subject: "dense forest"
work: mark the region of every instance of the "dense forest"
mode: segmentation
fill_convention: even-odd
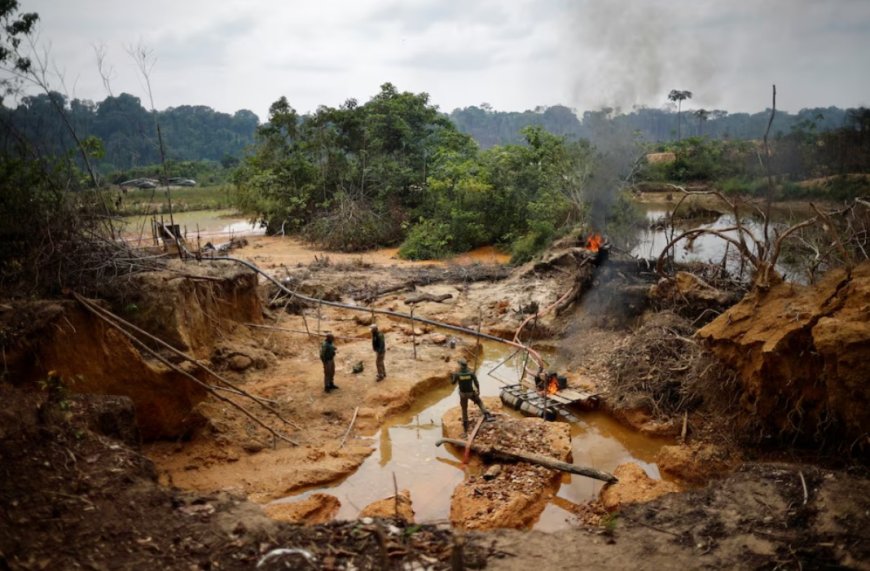
[[[229,167],[234,166],[254,140],[254,135],[260,123],[258,116],[249,110],[240,110],[231,115],[200,105],[188,105],[152,112],[144,108],[139,98],[126,93],[108,97],[100,102],[69,98],[57,92],[22,97],[15,107],[0,106],[0,123],[6,127],[4,145],[12,144],[16,138],[29,140],[41,154],[61,155],[74,146],[68,130],[58,118],[58,108],[62,109],[80,138],[95,137],[102,142],[102,155],[95,166],[103,173],[132,172],[161,162],[155,124],[160,123],[169,161],[215,161]],[[766,128],[769,110],[752,114],[700,109],[677,113],[672,109],[637,108],[628,113],[607,109],[585,112],[579,117],[574,110],[559,105],[520,112],[497,111],[487,104],[454,110],[447,116],[459,131],[470,135],[483,150],[498,145],[525,144],[524,128],[537,125],[549,133],[573,140],[587,139],[595,145],[603,132],[630,133],[645,142],[669,142],[677,140],[678,128],[683,136],[728,140],[757,139]],[[849,110],[830,107],[799,110],[796,114],[778,111],[770,133],[778,138],[795,132],[825,132],[843,127],[849,119]]]
[[[7,126],[3,143],[5,147],[24,139],[35,145],[39,153],[45,155],[62,155],[75,146],[69,130],[60,119],[58,109],[62,110],[80,138],[96,137],[101,143],[102,151],[96,161],[96,167],[104,174],[158,164],[161,160],[156,127],[159,122],[165,144],[167,159],[173,161],[216,161],[232,167],[252,141],[260,120],[252,111],[240,110],[232,115],[215,111],[209,107],[186,105],[152,113],[142,105],[140,99],[126,93],[108,97],[98,104],[88,100],[70,99],[57,92],[23,97],[15,108],[0,106],[0,124]]]
[[[522,143],[521,129],[528,126],[539,126],[551,133],[577,139],[587,139],[595,143],[598,132],[595,126],[605,121],[614,130],[634,133],[641,140],[651,142],[677,141],[680,131],[683,137],[700,136],[716,139],[733,140],[758,139],[765,131],[770,115],[770,109],[753,114],[701,109],[685,110],[678,114],[675,109],[638,107],[627,113],[608,108],[596,111],[586,111],[580,116],[573,110],[564,106],[541,107],[521,112],[495,111],[488,103],[454,110],[449,116],[459,130],[470,135],[484,148],[502,144]],[[786,135],[796,129],[826,131],[842,127],[847,119],[848,111],[836,107],[801,109],[797,114],[777,111],[770,134],[777,137]]]

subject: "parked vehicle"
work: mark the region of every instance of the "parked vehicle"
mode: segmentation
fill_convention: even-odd
[[[119,183],[119,186],[123,188],[126,187],[132,187],[142,189],[150,189],[157,188],[158,184],[157,180],[145,178],[139,178],[137,179],[133,179]]]
[[[179,186],[192,187],[198,185],[194,179],[179,177],[169,178],[169,184]]]

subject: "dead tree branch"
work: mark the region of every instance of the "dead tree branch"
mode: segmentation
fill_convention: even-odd
[[[252,400],[271,413],[284,423],[297,429],[302,428],[297,424],[284,418],[281,414],[262,399],[242,389],[200,362],[140,328],[78,294],[74,292],[75,299],[100,316],[118,323],[153,341],[186,361],[190,362],[228,387],[236,391],[240,394]]]

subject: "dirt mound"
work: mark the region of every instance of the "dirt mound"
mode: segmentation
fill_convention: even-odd
[[[842,444],[836,437],[845,436],[845,447],[856,452],[870,448],[865,431],[870,424],[870,329],[870,263],[864,263],[853,270],[850,277],[844,270],[833,270],[815,287],[783,283],[749,294],[739,303],[699,331],[699,335],[719,358],[738,371],[743,387],[740,403],[744,412],[743,421],[748,426],[759,424],[763,436],[776,439],[796,439],[817,444]]]
[[[414,512],[409,490],[401,490],[397,496],[392,496],[379,500],[368,505],[361,510],[359,514],[360,518],[366,517],[397,518],[409,523],[414,523]]]
[[[284,522],[306,524],[322,524],[332,521],[339,510],[341,505],[339,499],[329,494],[316,493],[303,500],[286,503],[277,503],[264,506],[264,512],[273,519]]]
[[[207,396],[204,389],[184,376],[153,360],[146,360],[126,337],[85,311],[75,302],[27,303],[22,309],[23,314],[36,316],[24,338],[18,339],[9,352],[6,364],[11,377],[16,383],[45,382],[51,370],[65,392],[120,395],[129,397],[134,402],[139,428],[143,438],[177,437],[187,433],[200,424],[201,419],[193,408]],[[13,323],[19,318],[8,317]]]
[[[103,294],[121,316],[179,349],[200,358],[209,357],[213,347],[226,331],[233,328],[236,323],[262,323],[262,306],[257,289],[258,279],[256,273],[239,264],[228,262],[203,262],[174,260],[162,271],[140,273],[125,278],[125,283],[109,283]]]
[[[614,484],[608,484],[601,490],[600,497],[602,505],[609,511],[614,511],[627,504],[648,502],[664,494],[679,492],[680,488],[674,483],[653,479],[648,476],[641,467],[633,463],[619,465],[614,472],[619,481]]]
[[[777,567],[791,569],[864,569],[870,557],[870,544],[866,540],[867,513],[870,508],[870,479],[842,472],[823,471],[807,466],[766,465],[746,465],[731,476],[706,487],[679,494],[667,494],[648,503],[629,506],[605,521],[604,527],[589,531],[574,529],[552,534],[501,530],[488,535],[496,540],[494,548],[514,553],[512,558],[488,561],[487,570],[554,569],[771,569]]]
[[[656,457],[656,463],[661,471],[676,477],[685,482],[696,483],[703,483],[729,472],[737,460],[733,455],[731,451],[715,445],[703,443],[694,443],[690,445],[663,446]]]

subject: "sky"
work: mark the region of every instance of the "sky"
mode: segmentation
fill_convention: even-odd
[[[807,107],[870,107],[870,0],[423,0],[20,0],[20,11],[40,14],[38,49],[47,54],[69,96],[99,101],[109,95],[99,73],[94,47],[101,47],[112,94],[131,93],[150,106],[144,83],[129,49],[142,46],[152,53],[150,79],[156,109],[186,105],[205,105],[227,113],[249,108],[265,121],[270,104],[284,95],[299,113],[314,111],[320,105],[337,106],[352,97],[363,103],[377,93],[381,84],[389,81],[402,91],[427,92],[442,112],[488,102],[495,110],[518,111],[559,104],[583,111],[612,107],[627,111],[634,106],[664,107],[670,89],[689,90],[694,95],[683,107],[755,112],[771,106],[771,84],[777,85],[777,108],[792,111]]]

